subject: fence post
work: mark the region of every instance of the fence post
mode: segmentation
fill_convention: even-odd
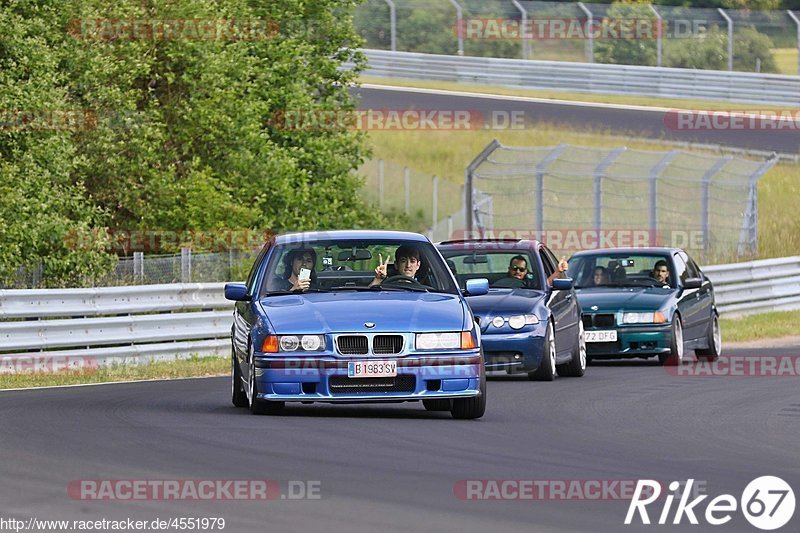
[[[394,2],[391,0],[384,0],[389,7],[390,11],[390,43],[391,51],[396,51],[396,10]]]
[[[231,281],[236,281],[233,279],[234,265],[234,252],[233,248],[229,248],[228,250],[229,260],[229,269],[228,280]]]
[[[798,75],[800,75],[800,20],[791,10],[787,10],[787,12],[790,17],[795,23],[797,27],[797,39],[798,61]]]
[[[708,251],[710,242],[709,236],[710,226],[710,186],[712,177],[720,171],[734,157],[730,156],[724,156],[717,161],[702,177],[701,210],[701,228],[703,243],[703,248],[706,253]]]
[[[544,227],[544,203],[543,199],[544,191],[544,175],[546,170],[560,155],[569,145],[564,143],[561,143],[548,153],[548,155],[536,166],[536,212],[535,231],[543,235]]]
[[[649,205],[650,239],[653,245],[660,245],[658,237],[657,204],[657,197],[658,193],[657,186],[657,180],[663,171],[672,161],[679,154],[679,150],[672,150],[665,155],[650,171],[649,180],[650,184],[649,197]]]
[[[453,219],[452,215],[451,215],[447,217],[447,235],[446,240],[450,240],[452,238],[453,230]]]
[[[728,63],[728,70],[731,71],[733,70],[733,21],[722,8],[718,8],[718,11],[725,20],[726,20],[728,29],[728,41],[727,45]]]
[[[525,29],[527,25],[527,10],[516,0],[512,0],[512,4],[518,9],[521,14],[522,19],[521,28],[521,32],[522,36],[521,40],[522,44],[522,58],[527,60],[529,56],[528,47],[528,40],[527,33]]]
[[[474,223],[474,218],[476,215],[474,208],[474,193],[473,189],[474,173],[477,169],[488,157],[493,151],[502,145],[497,139],[493,139],[490,144],[485,147],[472,161],[465,170],[465,219],[467,234],[467,238],[472,238],[472,234]]]
[[[748,203],[745,214],[743,219],[738,250],[739,255],[743,255],[746,247],[753,255],[757,254],[757,185],[760,178],[765,173],[777,163],[778,159],[777,154],[773,153],[749,178],[749,189]]]
[[[662,18],[659,12],[655,8],[652,4],[648,4],[649,9],[655,16],[657,20],[657,28],[656,32],[657,40],[657,66],[660,67],[662,66],[662,31],[663,33],[662,24]]]
[[[438,179],[436,175],[433,175],[432,180],[432,186],[433,190],[432,195],[432,228],[436,227],[438,220]]]
[[[181,283],[191,283],[191,248],[181,248]]]
[[[379,158],[378,165],[378,184],[379,206],[383,210],[384,202],[384,160]]]
[[[585,6],[583,2],[578,2],[577,4],[580,9],[587,15],[587,19],[586,32],[588,34],[587,45],[587,54],[589,63],[594,63],[593,50],[593,15],[591,11]]]
[[[143,252],[139,251],[135,251],[133,254],[133,271],[134,279],[137,280],[142,284],[144,276],[143,271]]]
[[[456,0],[450,0],[450,3],[456,8],[457,24],[458,50],[457,53],[460,57],[464,55],[464,39],[463,34],[464,30],[463,23],[463,15],[461,7]]]
[[[595,170],[593,187],[594,201],[594,228],[598,233],[598,239],[602,226],[602,179],[603,175],[607,169],[621,153],[628,149],[625,147],[621,147],[613,150],[599,163]]]
[[[404,176],[405,198],[405,211],[406,215],[410,215],[410,171],[409,167],[404,167]]]

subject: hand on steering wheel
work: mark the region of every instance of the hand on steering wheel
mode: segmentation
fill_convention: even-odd
[[[417,280],[411,277],[400,274],[389,277],[383,280],[383,283],[390,283],[396,281],[404,281],[413,283],[421,285]]]

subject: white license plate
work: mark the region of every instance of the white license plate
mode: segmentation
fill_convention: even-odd
[[[617,330],[595,330],[593,331],[584,331],[584,337],[586,342],[613,342],[617,341]]]
[[[397,361],[358,361],[358,362],[348,362],[348,377],[352,378],[369,377],[395,377],[397,374]]]

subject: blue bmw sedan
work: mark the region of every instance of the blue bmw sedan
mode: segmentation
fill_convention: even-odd
[[[550,250],[541,242],[530,240],[487,240],[442,241],[437,246],[453,272],[460,286],[467,288],[471,280],[485,278],[490,282],[490,291],[486,295],[471,294],[466,298],[473,312],[479,320],[487,370],[501,370],[509,373],[526,372],[531,380],[552,381],[556,375],[580,377],[584,374],[587,362],[581,319],[581,312],[570,280],[557,276],[558,261]]]
[[[449,410],[454,418],[473,419],[483,416],[486,403],[485,370],[478,329],[463,294],[482,294],[488,292],[488,280],[475,279],[461,291],[440,254],[425,236],[407,232],[355,230],[288,234],[273,238],[260,252],[245,283],[226,283],[225,297],[236,302],[233,315],[231,371],[232,403],[239,407],[248,407],[254,414],[279,414],[288,402],[320,402],[343,403],[422,401],[427,410],[438,411]]]

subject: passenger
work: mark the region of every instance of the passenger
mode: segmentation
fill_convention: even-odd
[[[314,270],[316,262],[316,252],[312,249],[298,249],[287,252],[283,258],[285,269],[282,277],[277,277],[273,278],[272,291],[287,291],[306,290],[310,288],[312,283],[316,278]],[[304,268],[311,270],[311,278],[302,279],[299,277],[301,269]]]
[[[595,270],[593,276],[593,283],[595,286],[607,284],[609,283],[609,277],[608,272],[606,268],[602,266],[598,266]]]

